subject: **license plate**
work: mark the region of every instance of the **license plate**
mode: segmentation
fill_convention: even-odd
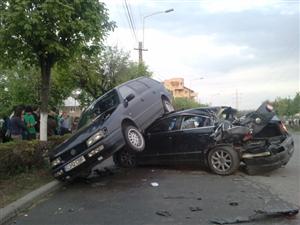
[[[82,156],[78,158],[73,161],[65,166],[64,168],[66,172],[69,171],[78,166],[86,161],[84,156]]]

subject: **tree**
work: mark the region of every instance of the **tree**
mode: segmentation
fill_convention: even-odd
[[[175,109],[178,110],[194,108],[202,107],[206,107],[208,105],[202,104],[200,104],[200,103],[190,99],[182,97],[177,97],[179,98],[175,98],[173,104]]]
[[[297,114],[295,113],[299,113],[300,107],[300,94],[298,91],[295,96],[294,98],[279,98],[281,97],[276,98],[274,102],[271,103],[274,107],[277,114],[281,116],[291,116]]]
[[[88,55],[100,53],[101,43],[107,32],[114,28],[114,24],[109,21],[108,14],[104,4],[97,1],[76,0],[72,1],[66,0],[0,0],[0,58],[2,63],[6,65],[13,65],[17,61],[21,61],[26,64],[39,66],[41,75],[41,133],[40,140],[47,140],[47,117],[51,71],[56,63],[65,63],[70,59],[83,52]]]
[[[129,54],[121,50],[116,47],[105,47],[102,52],[98,57],[80,57],[73,61],[70,67],[68,73],[71,75],[67,77],[75,82],[74,87],[78,87],[81,91],[81,93],[78,98],[81,103],[81,105],[86,106],[92,101],[94,100],[116,86],[126,81],[142,76],[146,76],[150,77],[152,75],[148,68],[143,63],[140,67],[138,63],[132,62],[129,58]]]
[[[40,105],[40,100],[41,80],[39,70],[38,68],[33,66],[29,67],[26,66],[21,63],[17,63],[17,64],[9,69],[0,69],[0,103],[1,101],[0,115],[10,115],[14,106],[21,105]],[[72,84],[65,82],[63,78],[64,74],[59,73],[58,69],[54,66],[53,71],[51,78],[51,84],[52,82],[49,98],[49,106],[52,108],[57,108],[62,105],[64,100],[71,94],[74,88]]]

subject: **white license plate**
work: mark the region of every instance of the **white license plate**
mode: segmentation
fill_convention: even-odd
[[[67,172],[78,166],[86,161],[84,156],[82,156],[78,158],[73,161],[65,166],[64,168],[66,172]]]

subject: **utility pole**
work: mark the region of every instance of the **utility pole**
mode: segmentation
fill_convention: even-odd
[[[140,40],[140,42],[138,42],[138,48],[134,48],[134,50],[138,50],[139,58],[139,65],[142,65],[143,61],[143,51],[148,51],[148,50],[143,48],[143,44]]]

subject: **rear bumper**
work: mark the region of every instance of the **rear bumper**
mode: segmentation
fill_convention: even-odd
[[[255,169],[255,171],[260,172],[265,172],[279,168],[282,166],[287,164],[293,154],[294,150],[294,142],[292,137],[288,136],[283,142],[274,148],[274,146],[270,149],[266,149],[266,152],[270,152],[270,155],[266,156],[256,157],[244,159],[242,160],[245,162],[247,169]]]

